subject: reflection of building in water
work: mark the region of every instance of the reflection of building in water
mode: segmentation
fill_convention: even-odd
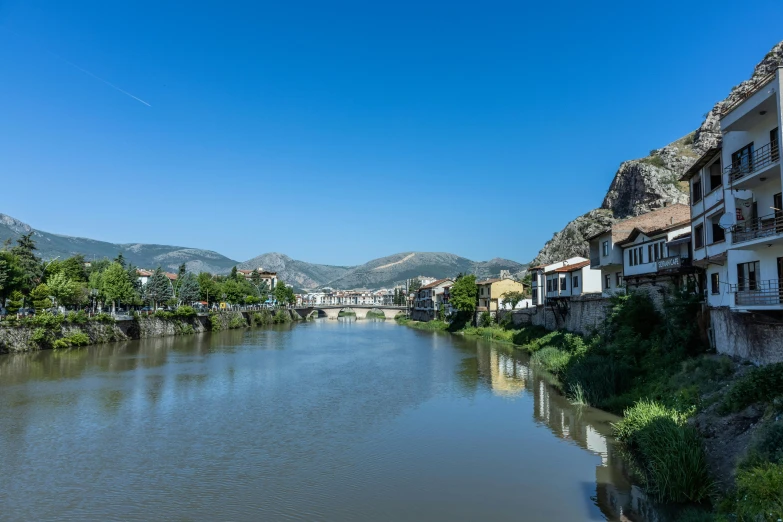
[[[536,421],[548,427],[557,437],[570,441],[600,457],[600,463],[596,468],[596,494],[594,498],[596,504],[608,518],[643,522],[655,522],[659,519],[641,489],[631,484],[628,478],[629,472],[624,462],[619,456],[610,436],[610,423],[617,419],[610,414],[589,408],[577,408],[555,390],[541,377],[531,374],[527,380],[528,389],[533,396],[533,414]]]
[[[489,355],[489,367],[492,391],[497,395],[512,396],[521,394],[525,388],[529,370],[527,366],[511,355],[491,349]]]

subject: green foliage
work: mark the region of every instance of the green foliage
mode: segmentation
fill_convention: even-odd
[[[100,291],[102,296],[114,306],[116,302],[131,302],[136,296],[133,285],[127,272],[120,263],[114,262],[100,275]]]
[[[198,279],[193,273],[188,272],[178,278],[178,298],[181,303],[192,303],[199,300],[200,292],[200,287]]]
[[[239,328],[247,327],[247,323],[243,316],[239,315],[232,317],[228,324],[228,328],[232,329]]]
[[[7,303],[7,309],[10,314],[16,314],[19,309],[23,307],[24,300],[24,296],[21,291],[16,290],[11,293]]]
[[[450,290],[450,304],[455,308],[461,312],[471,313],[475,311],[477,303],[478,289],[476,285],[476,279],[475,275],[470,275],[466,276],[462,275],[457,277]]]
[[[777,363],[752,369],[733,383],[729,391],[724,397],[721,410],[725,413],[738,411],[754,403],[770,399],[783,394],[783,363]]]
[[[52,302],[50,298],[51,294],[49,287],[44,283],[43,283],[36,286],[30,293],[30,297],[34,308],[37,314],[38,314],[52,307]]]
[[[638,161],[645,163],[661,168],[666,168],[666,164],[662,157],[653,151],[651,151],[651,155],[647,157],[641,159]]]
[[[395,321],[402,325],[409,326],[420,330],[437,331],[447,331],[449,328],[449,323],[435,320],[425,322],[413,321],[403,315],[398,315],[395,319]]]
[[[48,278],[47,284],[50,290],[50,295],[55,298],[57,304],[68,306],[75,305],[83,301],[85,297],[84,292],[84,286],[80,283],[70,279],[64,271],[60,271]]]
[[[6,251],[0,251],[0,299],[8,296],[14,292],[20,292],[25,289],[25,276],[20,262],[18,257],[10,252]],[[23,306],[20,303],[19,307]]]
[[[66,318],[67,321],[74,324],[86,324],[89,318],[87,314],[82,310],[77,311],[79,312],[72,313],[67,315]]]
[[[41,281],[43,274],[43,267],[40,260],[35,253],[36,249],[35,242],[32,238],[33,232],[23,235],[17,239],[17,245],[11,248],[10,252],[17,258],[21,273],[20,289],[24,292],[32,290]]]
[[[282,324],[290,322],[292,321],[290,314],[283,310],[278,310],[275,314],[273,318],[273,323],[278,324]]]
[[[479,326],[484,327],[488,327],[492,326],[494,321],[492,315],[487,311],[485,311],[480,314],[479,322]]]
[[[83,346],[87,345],[91,343],[89,336],[83,332],[74,332],[70,334],[54,341],[53,344],[53,349],[59,349]]]
[[[547,346],[536,352],[531,358],[530,363],[533,368],[540,368],[556,376],[560,376],[567,366],[571,358],[571,354],[565,350],[561,350],[552,346]]]
[[[31,347],[36,348],[46,348],[52,344],[52,336],[51,332],[46,329],[47,328],[39,327],[34,329],[29,340]]]
[[[163,303],[172,297],[172,284],[160,266],[158,267],[149,278],[143,289],[145,300],[151,303],[156,308]]]
[[[260,303],[261,299],[258,297],[251,295],[247,295],[244,299],[244,304],[249,305],[255,305]]]
[[[99,313],[92,317],[91,320],[95,322],[103,323],[108,324],[113,324],[115,321],[113,317],[109,314],[103,313]]]
[[[766,462],[783,464],[783,422],[779,421],[770,424],[761,429],[755,438],[750,448],[746,457],[740,465],[740,467],[745,469],[762,465]]]
[[[520,291],[510,291],[501,295],[504,305],[508,303],[513,310],[519,303],[524,300],[525,296],[524,292]]]
[[[759,521],[776,522],[783,518],[783,463],[766,463],[755,467],[738,471],[737,477],[737,500],[735,506],[737,520],[741,522],[754,522]]]
[[[274,291],[274,296],[276,300],[280,303],[285,304],[291,304],[295,303],[295,296],[294,292],[292,288],[285,285],[282,281],[278,281]]]
[[[624,418],[614,426],[615,435],[633,455],[644,477],[648,493],[658,501],[679,503],[694,502],[701,502],[707,499],[712,489],[712,483],[709,477],[707,463],[701,439],[698,434],[692,427],[685,425],[685,418],[681,414],[658,403],[649,401],[640,401],[625,412]]]
[[[184,305],[179,307],[174,311],[174,316],[178,318],[185,319],[192,318],[196,316],[197,314],[196,310],[190,306]]]
[[[48,330],[59,329],[63,321],[63,317],[59,315],[55,315],[48,312],[43,312],[28,319],[28,323],[38,327],[42,327]]]
[[[204,301],[211,302],[217,301],[220,297],[220,290],[219,285],[213,278],[212,274],[206,272],[202,272],[198,274],[199,294],[199,298]]]
[[[253,313],[251,316],[251,324],[254,326],[263,325],[267,325],[272,324],[273,320],[271,313],[267,310],[261,310],[263,311]]]

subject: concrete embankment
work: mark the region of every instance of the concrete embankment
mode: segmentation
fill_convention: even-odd
[[[105,315],[78,322],[73,322],[50,316],[46,318],[28,318],[22,321],[3,321],[0,325],[0,354],[25,352],[62,347],[79,346],[136,339],[191,334],[297,321],[302,320],[296,312],[281,310],[273,314],[268,311],[228,311],[184,317],[178,316],[174,313],[132,317],[124,320],[115,320],[109,316]]]

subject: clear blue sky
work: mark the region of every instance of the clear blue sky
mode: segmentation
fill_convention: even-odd
[[[552,234],[576,216],[598,206],[620,162],[643,155],[695,129],[713,104],[724,97],[782,37],[782,2],[763,0],[747,6],[720,1],[681,2],[546,2],[136,2],[0,0],[0,211],[47,231],[117,242],[165,243],[211,249],[241,261],[272,250],[311,262],[354,264],[404,250],[448,251],[477,260],[502,257],[528,262]],[[145,105],[66,62],[79,67],[150,104]]]

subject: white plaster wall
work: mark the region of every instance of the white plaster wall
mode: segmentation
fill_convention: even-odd
[[[583,268],[581,277],[582,281],[581,285],[583,294],[594,293],[601,293],[602,289],[602,270],[591,269],[588,267]],[[614,274],[612,277],[612,284],[615,285]],[[618,265],[615,271],[621,271]]]

